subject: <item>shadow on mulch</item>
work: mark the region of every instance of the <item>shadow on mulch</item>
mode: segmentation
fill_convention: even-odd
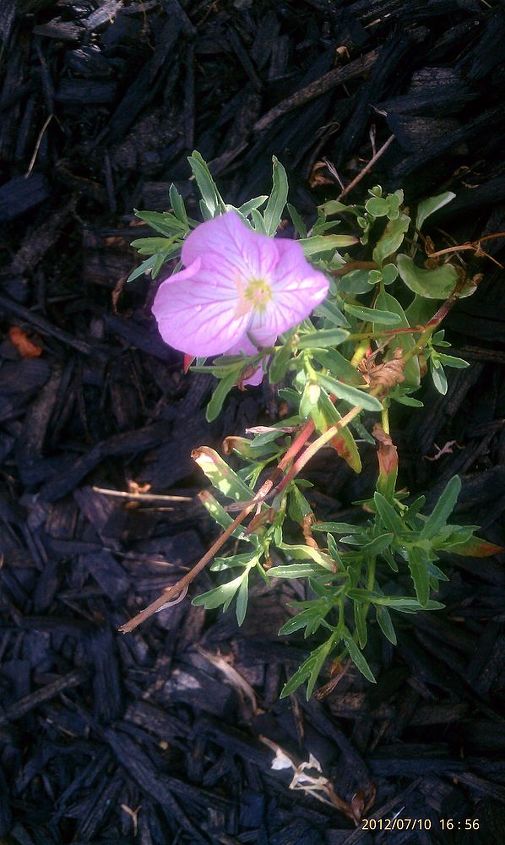
[[[371,633],[370,660],[380,679],[374,688],[351,672],[324,701],[277,700],[282,683],[306,655],[306,642],[276,638],[297,584],[256,587],[246,624],[182,603],[125,637],[115,629],[198,559],[215,532],[196,496],[202,482],[190,459],[191,449],[270,418],[274,400],[266,388],[232,396],[220,421],[209,427],[203,416],[211,384],[206,376],[182,376],[180,357],[160,342],[148,308],[156,286],[144,279],[122,287],[137,258],[127,244],[144,230],[134,222],[132,208],[166,208],[171,180],[195,208],[186,155],[196,147],[208,161],[232,203],[268,189],[273,152],[289,169],[292,203],[310,218],[318,198],[335,196],[355,175],[392,133],[396,138],[362,186],[405,187],[409,200],[450,188],[458,197],[436,217],[432,237],[444,247],[446,231],[458,241],[505,229],[505,112],[503,108],[505,15],[502,3],[471,0],[413,0],[180,2],[176,0],[25,2],[21,13],[10,0],[0,10],[3,77],[0,99],[1,250],[0,439],[1,608],[0,639],[0,836],[10,845],[81,843],[325,845],[482,842],[502,844],[505,825],[504,574],[500,560],[446,559],[452,580],[441,591],[448,610],[404,623],[397,651]],[[479,523],[490,541],[505,544],[504,274],[487,259],[470,263],[486,276],[476,295],[455,308],[449,319],[450,339],[472,366],[452,375],[447,398],[425,387],[426,407],[396,421],[404,481],[412,491],[428,490],[431,500],[455,471],[462,475],[463,491],[457,511],[461,523]],[[338,795],[357,809],[376,791],[368,830],[306,794],[288,789],[292,773],[272,769],[273,754],[264,736],[303,762],[314,754]],[[314,501],[322,517],[345,518],[353,501],[371,492],[374,456],[369,453],[360,477],[340,463],[313,462]],[[417,819],[415,829],[386,829],[394,817]],[[105,491],[148,491],[155,499],[111,495]],[[18,341],[29,338],[35,357],[21,357]],[[486,244],[496,261],[503,257],[501,240]],[[194,590],[210,586],[209,575],[201,575]],[[440,818],[456,819],[453,829],[442,830]],[[467,831],[464,819],[480,821]]]

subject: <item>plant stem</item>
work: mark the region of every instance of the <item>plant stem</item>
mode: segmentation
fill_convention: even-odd
[[[389,407],[384,407],[381,414],[382,427],[385,433],[389,435],[390,434],[389,421]]]

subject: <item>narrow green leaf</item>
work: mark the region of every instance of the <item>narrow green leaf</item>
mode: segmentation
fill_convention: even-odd
[[[227,375],[220,379],[215,389],[207,406],[206,413],[206,421],[211,422],[218,417],[222,409],[225,399],[236,384],[240,374],[240,370],[234,369]]]
[[[367,394],[350,385],[345,384],[331,377],[321,374],[317,374],[317,379],[326,390],[329,393],[334,395],[338,398],[353,406],[360,406],[364,409],[372,411],[382,411],[382,406],[379,400],[375,397]]]
[[[370,308],[363,306],[346,303],[344,307],[347,312],[358,318],[367,322],[371,322],[375,324],[391,326],[396,326],[400,325],[402,321],[400,316],[394,312],[384,311],[374,308]]]
[[[176,217],[184,224],[186,228],[190,228],[184,201],[181,195],[174,184],[172,183],[169,189],[169,198],[171,206]]]
[[[372,683],[376,683],[376,680],[366,659],[348,632],[347,631],[347,636],[344,636],[344,641],[351,659],[361,673]]]
[[[272,190],[263,215],[266,234],[270,236],[275,235],[281,221],[282,214],[286,205],[288,190],[288,182],[285,169],[275,156],[272,157],[273,167],[273,172],[272,177],[273,183]]]
[[[237,593],[235,610],[236,608],[236,616],[238,625],[241,626],[244,622],[247,610],[249,591],[249,585],[248,581],[249,571],[247,568],[244,573]]]
[[[416,229],[420,230],[428,217],[453,200],[457,194],[448,191],[441,194],[427,198],[419,203],[417,208],[416,223]]]
[[[219,192],[208,167],[206,163],[199,152],[195,150],[188,159],[191,169],[196,181],[204,204],[210,216],[214,217],[225,210],[225,204]]]
[[[292,579],[312,577],[322,571],[316,564],[310,563],[292,563],[294,564],[273,567],[267,571],[267,576],[271,577]]]
[[[375,609],[376,611],[376,618],[380,628],[385,637],[394,645],[397,646],[397,639],[390,613],[386,607],[377,606]]]
[[[365,385],[361,375],[348,359],[335,349],[314,349],[312,357],[335,377],[348,383]]]
[[[307,238],[307,228],[303,219],[296,209],[289,203],[287,203],[287,209],[294,227],[295,231],[299,238]]]
[[[325,329],[312,332],[309,334],[301,336],[298,342],[298,347],[302,349],[307,348],[319,348],[332,347],[342,343],[349,337],[349,332],[341,328],[334,328],[332,329]]]
[[[366,647],[367,641],[366,605],[355,601],[353,605],[355,628],[358,640],[359,647],[362,649]]]
[[[248,501],[254,496],[254,492],[250,489],[226,462],[220,457],[216,451],[206,446],[202,446],[192,451],[192,457],[209,479],[212,485],[227,497],[236,501]]]
[[[397,536],[401,536],[405,532],[406,528],[401,518],[393,506],[380,492],[375,492],[374,496],[374,500],[377,511],[386,529]]]
[[[343,247],[351,246],[358,243],[358,239],[350,235],[335,235],[316,235],[306,238],[300,239],[298,242],[302,247],[306,256],[308,257],[333,251]]]
[[[425,607],[429,599],[430,583],[430,576],[428,567],[429,561],[426,555],[425,550],[417,546],[411,546],[408,551],[408,564],[418,600],[422,607]]]
[[[448,388],[448,383],[446,375],[444,370],[441,365],[436,365],[432,359],[430,362],[431,365],[430,370],[433,383],[437,391],[442,395],[446,395]]]
[[[372,557],[381,553],[390,546],[394,535],[391,533],[385,533],[362,545],[360,550],[362,554]]]
[[[432,538],[436,536],[440,530],[446,523],[448,518],[453,511],[461,490],[461,482],[458,476],[453,476],[444,489],[437,502],[432,512],[426,521],[420,535],[422,539]]]

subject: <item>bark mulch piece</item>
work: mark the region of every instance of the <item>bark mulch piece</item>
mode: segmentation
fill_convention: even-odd
[[[306,702],[302,693],[279,702],[281,686],[307,654],[307,642],[276,638],[298,585],[255,586],[246,623],[239,630],[232,614],[214,616],[184,602],[160,614],[129,636],[117,635],[117,627],[196,562],[217,531],[197,498],[203,483],[190,458],[191,449],[269,419],[272,398],[266,388],[231,395],[221,419],[209,427],[203,412],[213,384],[206,376],[182,375],[181,356],[160,342],[149,311],[156,286],[144,277],[124,287],[137,258],[128,243],[147,231],[133,216],[132,208],[167,208],[169,183],[175,181],[195,216],[198,209],[186,157],[194,147],[207,159],[231,203],[269,190],[272,153],[289,169],[291,202],[310,218],[318,200],[337,197],[392,134],[394,139],[351,199],[378,182],[388,189],[405,188],[409,200],[449,189],[458,197],[433,218],[432,236],[443,249],[447,232],[460,242],[505,229],[504,4],[471,0],[372,0],[257,2],[74,0],[62,3],[2,4],[0,26],[4,72],[0,84],[1,351],[0,355],[0,837],[10,845],[62,843],[204,843],[280,845],[471,842],[502,843],[505,822],[504,575],[502,559],[450,558],[443,561],[452,579],[440,590],[445,612],[401,622],[396,651],[371,629],[370,660],[379,681],[373,688],[351,671],[325,699]],[[404,482],[412,491],[427,490],[430,503],[454,472],[464,479],[457,519],[482,525],[488,540],[505,545],[505,364],[503,271],[489,261],[472,260],[471,271],[486,273],[477,293],[451,311],[447,330],[455,350],[472,364],[451,374],[447,398],[424,386],[425,407],[395,419]],[[346,520],[357,513],[351,502],[369,494],[375,470],[373,450],[365,445],[362,475],[321,458],[309,468],[321,517]],[[342,802],[376,821],[371,831],[355,825],[350,816],[290,787],[293,771],[272,769],[276,745],[303,763],[313,754]],[[439,818],[480,819],[480,830],[441,832]],[[397,815],[425,821],[422,830],[379,830]],[[503,240],[485,242],[489,255],[503,262]],[[211,586],[204,572],[195,585],[195,594]],[[23,336],[26,358],[11,339]]]

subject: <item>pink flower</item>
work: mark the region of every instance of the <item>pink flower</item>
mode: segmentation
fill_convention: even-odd
[[[181,259],[186,268],[163,281],[158,290],[152,308],[162,339],[174,348],[198,358],[223,354],[255,355],[259,348],[272,345],[278,336],[306,318],[328,293],[328,281],[325,275],[314,268],[305,259],[302,248],[296,241],[288,239],[274,239],[250,230],[233,211],[198,225],[183,243]],[[259,383],[262,377],[261,371],[254,375],[247,383]]]

